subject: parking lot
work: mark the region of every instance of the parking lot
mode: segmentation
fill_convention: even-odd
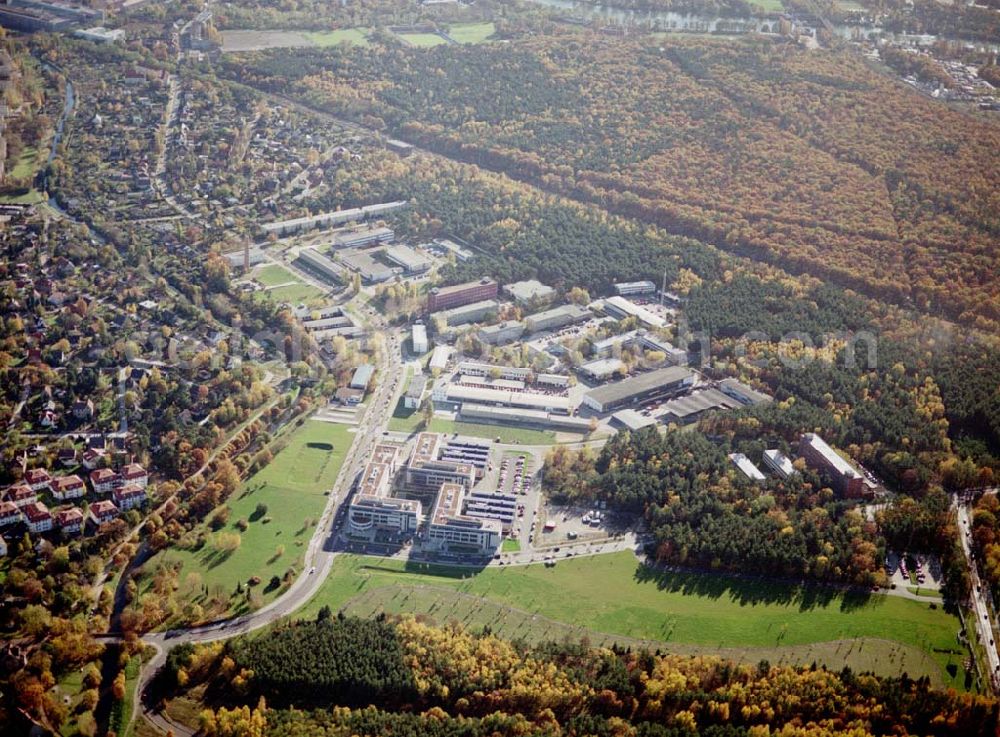
[[[901,555],[895,552],[889,552],[887,556],[886,570],[890,583],[900,587],[918,587],[922,590],[940,590],[942,583],[942,573],[939,561],[935,556],[912,554]]]
[[[548,546],[602,539],[627,532],[631,529],[630,521],[626,518],[592,506],[576,505],[568,506],[546,503],[542,510],[538,526],[540,531],[535,546]],[[553,529],[547,531],[545,527],[546,523],[554,525]]]

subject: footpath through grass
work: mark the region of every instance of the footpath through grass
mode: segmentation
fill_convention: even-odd
[[[773,662],[822,663],[837,670],[845,665],[886,675],[929,676],[935,684],[961,688],[961,664],[966,655],[956,643],[959,621],[938,607],[894,596],[847,594],[825,587],[801,587],[715,575],[655,571],[639,564],[630,552],[558,561],[556,566],[491,567],[481,571],[437,566],[412,566],[400,561],[348,555],[339,556],[322,588],[300,613],[312,617],[324,604],[366,616],[381,611],[423,613],[443,623],[454,619],[472,627],[489,624],[502,635],[533,640],[588,633],[597,642],[641,640],[682,652],[716,653],[751,662],[766,658]]]
[[[220,532],[241,534],[240,546],[231,553],[220,552],[212,543],[212,534],[206,525],[202,529],[209,533],[208,542],[199,550],[168,549],[146,563],[143,570],[150,576],[160,564],[180,564],[178,601],[204,604],[206,586],[210,594],[218,590],[229,593],[255,575],[263,582],[255,588],[264,603],[274,599],[283,589],[268,589],[271,576],[282,576],[290,569],[301,571],[304,552],[327,501],[327,494],[333,485],[354,437],[346,426],[310,420],[287,435],[287,444],[264,469],[249,479],[226,503],[230,510],[229,521]],[[231,612],[237,613],[248,610],[248,604],[241,596],[231,600]],[[245,520],[248,526],[244,532],[239,529],[240,520]],[[258,505],[264,505],[267,511],[262,515],[257,514]]]

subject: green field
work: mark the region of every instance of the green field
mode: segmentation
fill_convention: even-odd
[[[451,38],[460,43],[469,43],[474,44],[484,42],[495,33],[495,26],[493,22],[485,22],[481,23],[461,23],[451,25],[448,34]]]
[[[0,204],[38,204],[46,200],[44,195],[36,189],[32,188],[25,193],[18,195],[4,194],[0,192]]]
[[[271,287],[292,282],[301,283],[301,281],[297,276],[280,265],[274,264],[268,264],[257,269],[253,276],[254,279],[262,284],[266,287]]]
[[[34,147],[26,147],[22,151],[17,163],[9,170],[8,175],[9,179],[14,180],[19,180],[33,177],[45,159],[40,159],[38,150]]]
[[[550,445],[556,443],[556,437],[554,432],[496,425],[467,423],[436,417],[431,420],[428,431],[444,433],[457,433],[468,436],[495,439],[499,437],[502,443],[518,443],[528,445]],[[388,429],[395,432],[415,433],[422,418],[420,412],[404,409],[401,401],[389,421]]]
[[[781,0],[751,0],[751,4],[761,8],[767,12],[779,12],[784,10],[784,6]]]
[[[357,28],[350,28],[324,32],[310,32],[303,34],[307,39],[315,45],[323,47],[332,46],[346,42],[361,46],[369,46],[367,29]]]
[[[521,548],[519,541],[512,539],[504,539],[502,543],[501,551],[504,553],[512,553],[519,552]]]
[[[302,283],[295,284],[269,289],[264,293],[277,302],[305,302],[322,297],[324,292],[313,286]]]
[[[961,664],[966,655],[955,642],[960,622],[940,608],[894,596],[845,594],[826,587],[802,588],[714,575],[652,571],[639,564],[630,552],[560,561],[553,569],[538,565],[505,568],[491,567],[477,573],[468,569],[407,565],[403,562],[356,556],[340,556],[320,591],[301,612],[311,617],[325,604],[357,614],[371,614],[378,611],[426,613],[442,623],[454,619],[473,627],[489,623],[500,634],[534,640],[584,632],[597,641],[644,641],[681,652],[717,653],[753,662],[765,657],[775,662],[822,662],[834,669],[849,663],[852,668],[890,674],[928,675],[936,684],[961,687]],[[945,672],[948,665],[956,666],[957,678]]]
[[[301,569],[304,549],[314,531],[316,522],[327,502],[327,493],[333,485],[346,454],[353,440],[353,435],[346,426],[311,420],[289,434],[287,446],[277,453],[271,463],[248,480],[227,502],[231,512],[225,532],[238,532],[236,525],[241,518],[249,522],[248,530],[241,532],[240,547],[228,555],[219,552],[209,543],[199,550],[168,549],[145,564],[144,570],[151,574],[160,563],[180,563],[178,600],[203,602],[203,585],[211,591],[216,587],[231,593],[238,584],[256,575],[263,581],[257,588],[265,603],[277,596],[281,589],[266,591],[270,578],[275,575],[281,576],[290,568]],[[248,607],[243,597],[238,596],[232,602],[233,612],[245,611]],[[266,514],[260,519],[254,514],[258,504],[267,505]],[[190,573],[196,573],[200,582],[192,588],[186,579]],[[278,556],[278,545],[284,546],[284,552]]]
[[[429,48],[447,43],[445,39],[435,34],[429,33],[408,33],[406,34],[395,34],[401,39],[415,47]]]

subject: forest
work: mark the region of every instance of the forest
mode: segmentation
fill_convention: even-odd
[[[806,52],[779,42],[750,40],[739,43],[676,39],[616,40],[562,33],[508,44],[414,50],[398,46],[248,54],[223,62],[223,74],[284,94],[449,155],[573,197],[797,272],[804,272],[884,299],[988,327],[1000,320],[998,297],[988,288],[996,266],[998,172],[989,164],[1000,139],[997,127],[937,104],[879,74],[854,55],[838,51]],[[487,88],[478,83],[485,75],[512,82]]]
[[[487,631],[472,633],[457,625],[436,628],[409,617],[365,624],[326,612],[322,622],[293,622],[264,637],[247,638],[233,645],[186,646],[171,665],[182,677],[160,686],[166,699],[198,688],[204,695],[200,726],[205,737],[395,735],[575,735],[657,737],[701,734],[722,737],[771,734],[864,737],[868,735],[991,735],[996,728],[999,708],[992,698],[932,690],[925,681],[906,678],[883,679],[850,671],[831,672],[819,667],[794,668],[769,664],[739,665],[711,656],[682,656],[627,649],[591,647],[586,641],[528,645],[501,640]],[[259,676],[240,663],[283,656],[282,672],[295,684],[328,674],[347,675],[347,661],[361,653],[351,646],[342,651],[328,642],[366,626],[380,655],[362,657],[366,665],[383,656],[383,693],[388,697],[364,708],[351,707],[339,690],[327,688],[319,705],[313,692],[287,691],[281,708],[262,698],[250,683]],[[369,680],[361,664],[351,677]],[[394,696],[390,683],[401,689]]]

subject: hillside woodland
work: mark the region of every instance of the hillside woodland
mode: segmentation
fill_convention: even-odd
[[[993,161],[1000,139],[997,126],[938,104],[872,70],[856,55],[836,51],[810,52],[772,40],[737,43],[676,39],[628,40],[555,35],[500,44],[419,50],[393,45],[244,55],[225,63],[225,73],[268,90],[291,94],[313,105],[448,154],[576,198],[796,271],[805,272],[899,303],[992,327],[1000,320],[1000,299],[989,287],[996,271],[1000,177]],[[483,87],[484,73],[498,83]]]
[[[327,608],[317,621],[294,622],[266,636],[223,644],[175,648],[158,685],[164,697],[197,692],[208,706],[201,714],[201,733],[209,737],[346,735],[574,735],[659,737],[702,734],[720,737],[773,734],[798,735],[992,735],[997,725],[997,703],[989,698],[931,690],[926,683],[907,678],[885,679],[844,671],[776,666],[763,661],[756,666],[738,665],[712,657],[687,657],[591,647],[586,643],[550,643],[532,647],[504,641],[487,632],[475,634],[454,626],[436,629],[409,617],[390,622],[331,617]]]

